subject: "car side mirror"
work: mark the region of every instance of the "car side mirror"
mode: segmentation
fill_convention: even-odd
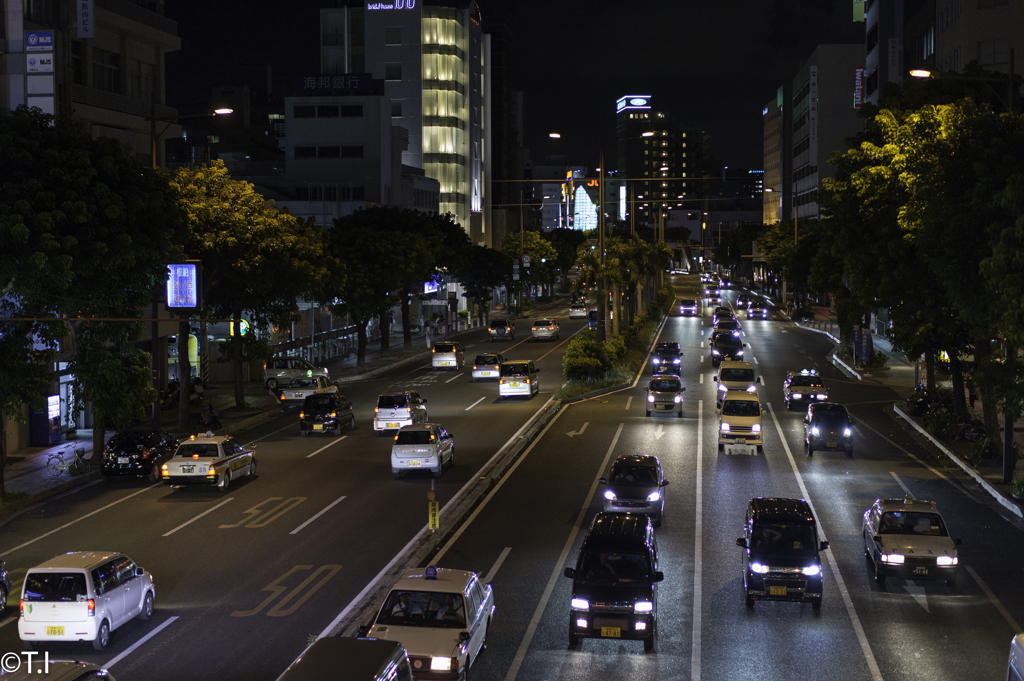
[[[360,638],[365,638],[369,633],[371,626],[369,625],[360,625],[357,630],[357,636]]]
[[[680,391],[681,392],[685,392],[686,390],[685,386],[684,388],[683,386]]]
[[[459,641],[462,642],[468,641],[470,639],[470,635],[468,631],[463,631],[459,633]]]
[[[805,424],[809,424],[810,423],[810,419],[809,418],[805,416],[803,419],[803,421]]]
[[[425,399],[421,399],[420,402],[422,404],[426,404],[428,401]]]
[[[954,545],[956,545],[958,546],[962,544],[962,539],[954,539]]]
[[[829,548],[829,542],[827,541],[821,541],[819,545],[819,551],[821,551],[825,550]]]
[[[136,567],[135,570],[135,576],[142,576],[146,573],[144,569],[140,567]]]
[[[654,577],[653,581],[656,582],[660,582],[664,580],[664,573],[661,571],[657,571],[654,573]]]
[[[535,373],[540,373],[541,370],[539,369],[535,369]]]
[[[713,379],[714,382],[718,382],[719,380],[717,376],[714,376]]]
[[[597,481],[601,484],[607,484],[607,479],[603,477],[602,477]]]
[[[849,419],[848,424],[850,426],[856,425],[857,421],[853,419]]]
[[[738,538],[736,541],[736,545],[740,547],[745,548],[747,547],[747,540],[744,538]]]
[[[767,409],[763,407],[761,409],[761,413],[763,414],[767,413]]]
[[[663,487],[669,485],[669,481],[664,479],[660,481],[660,485],[658,486]]]
[[[873,540],[877,543],[881,544],[882,542],[882,538],[878,535],[874,535],[873,538]]]
[[[566,567],[564,570],[564,576],[574,580],[575,577],[575,569],[570,567]]]

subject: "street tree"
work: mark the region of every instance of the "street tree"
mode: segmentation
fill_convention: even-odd
[[[513,260],[520,260],[520,283],[523,290],[528,292],[536,277],[532,272],[540,272],[539,266],[544,259],[555,260],[557,252],[551,243],[538,232],[530,231],[508,232],[501,242],[501,251],[506,261],[506,272],[512,272]],[[528,256],[532,259],[530,264],[526,265],[523,260],[523,256]]]
[[[465,296],[477,304],[478,316],[481,326],[485,324],[485,312],[490,309],[490,303],[493,291],[505,282],[505,273],[504,257],[501,252],[484,246],[474,244],[470,246],[469,253],[464,265],[456,273],[457,279],[465,290]]]

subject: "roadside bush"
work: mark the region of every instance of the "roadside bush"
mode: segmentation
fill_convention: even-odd
[[[870,368],[883,368],[887,366],[888,360],[888,356],[883,352],[877,350],[873,352],[871,360],[866,364]]]
[[[624,337],[620,335],[613,335],[604,342],[603,353],[604,354],[603,361],[606,366],[620,362],[625,354],[626,350],[626,343]]]
[[[604,375],[604,368],[601,362],[597,358],[581,355],[571,357],[567,355],[563,359],[563,372],[565,380],[583,382],[595,380]]]

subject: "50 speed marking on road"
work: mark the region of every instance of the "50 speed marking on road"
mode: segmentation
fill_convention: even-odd
[[[313,572],[274,605],[266,614],[273,617],[287,616],[293,613],[331,578],[340,571],[342,565],[324,565]],[[313,566],[309,565],[296,565],[262,590],[271,592],[270,596],[252,610],[244,611],[235,611],[230,614],[234,617],[245,617],[257,615],[289,588],[280,584],[293,574],[299,572],[312,570]],[[319,581],[314,582],[319,576]]]
[[[239,527],[243,525],[247,528],[259,528],[264,527],[283,515],[307,499],[306,497],[295,497],[287,499],[280,497],[271,497],[245,511],[246,517],[237,523],[220,525],[218,529],[229,529]],[[278,505],[268,510],[261,509],[264,505],[275,501],[281,501]]]

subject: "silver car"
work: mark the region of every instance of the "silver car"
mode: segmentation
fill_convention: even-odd
[[[328,376],[328,369],[317,367],[301,357],[278,357],[268,360],[264,365],[264,380],[267,387],[272,390],[277,388],[279,384],[287,384],[291,379],[312,377],[317,375]]]
[[[378,436],[383,436],[386,430],[392,430],[427,421],[427,400],[422,398],[418,392],[408,390],[383,393],[378,398],[374,413],[373,427]]]
[[[589,309],[586,304],[577,303],[571,305],[569,309],[568,315],[570,319],[580,318],[585,319],[587,318]]]
[[[556,340],[560,339],[560,327],[558,322],[551,319],[539,319],[534,322],[531,328],[533,337],[535,341],[544,340]]]
[[[497,319],[491,321],[488,327],[488,332],[490,340],[515,340],[515,327],[513,321],[506,319]]]
[[[608,486],[603,495],[604,502],[603,511],[613,513],[630,513],[650,515],[655,526],[661,525],[665,501],[663,488],[670,483],[663,478],[663,469],[657,457],[648,455],[629,455],[617,457],[607,478],[600,478],[599,482]]]
[[[445,464],[454,465],[455,457],[453,437],[440,425],[427,423],[403,427],[396,435],[391,455],[391,466],[393,477],[398,480],[402,470],[430,470],[436,477],[440,477]]]
[[[462,347],[458,342],[438,342],[433,345],[432,352],[432,369],[445,369],[458,370],[464,367],[464,352]]]
[[[497,353],[491,353],[476,356],[473,366],[472,379],[475,383],[478,379],[493,379],[498,380],[500,375],[500,365],[504,360],[504,356]]]
[[[658,374],[651,377],[648,387],[646,414],[648,417],[655,413],[663,413],[674,414],[679,418],[683,418],[683,399],[682,394],[685,390],[678,375],[672,374]]]

